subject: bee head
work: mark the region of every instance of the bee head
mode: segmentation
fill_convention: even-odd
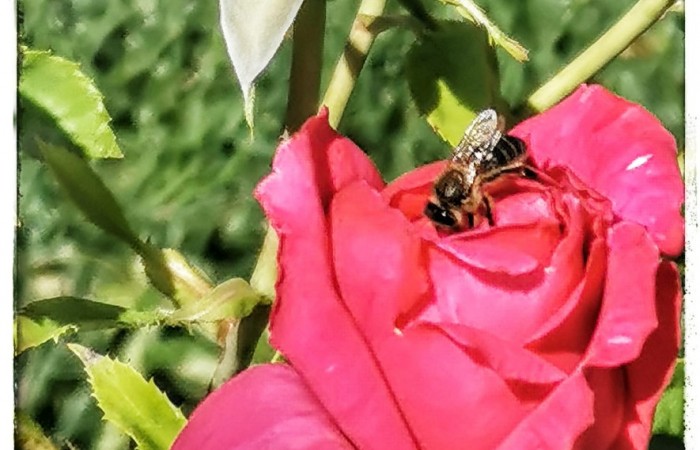
[[[435,193],[441,204],[458,207],[467,199],[468,193],[465,184],[464,175],[458,170],[449,170],[444,173],[436,183],[434,187]]]
[[[451,210],[429,200],[424,210],[424,214],[434,223],[438,225],[452,229],[457,227],[459,224],[459,220]]]

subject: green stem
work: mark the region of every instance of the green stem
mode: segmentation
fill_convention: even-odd
[[[557,74],[531,95],[528,100],[529,107],[538,112],[545,110],[554,105],[575,89],[579,85],[587,80],[612,60],[652,25],[674,4],[675,0],[639,0],[630,10],[595,42]]]
[[[292,59],[288,100],[285,121],[285,129],[291,133],[295,131],[303,124],[306,119],[317,112],[319,102],[322,61],[326,13],[326,0],[305,0],[300,9],[295,20],[293,31],[293,40]]]
[[[364,64],[370,48],[374,41],[376,35],[367,29],[366,18],[380,16],[384,9],[387,0],[362,0],[348,37],[342,54],[335,68],[323,99],[321,103],[329,108],[329,121],[332,127],[337,128],[357,79]]]

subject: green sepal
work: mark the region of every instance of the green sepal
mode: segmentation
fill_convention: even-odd
[[[180,410],[173,405],[167,397],[155,384],[153,380],[147,381],[134,369],[126,364],[98,354],[87,348],[76,344],[68,344],[69,349],[79,357],[85,368],[93,394],[98,406],[104,414],[104,418],[133,439],[141,450],[168,450],[186,423],[186,419]]]
[[[257,293],[244,279],[234,278],[221,283],[197,301],[189,304],[175,311],[169,318],[174,321],[193,322],[216,322],[226,319],[239,319],[248,315],[257,304],[271,302],[267,298]]]
[[[117,143],[115,135],[109,125],[111,119],[104,105],[102,96],[92,80],[85,75],[77,64],[57,56],[53,56],[50,52],[30,50],[23,48],[21,52],[21,62],[18,91],[21,99],[28,101],[46,113],[54,120],[56,125],[88,158],[121,158],[123,155]]]
[[[173,299],[178,306],[186,306],[192,304],[198,304],[199,299],[208,294],[212,289],[212,283],[202,271],[190,265],[182,254],[173,249],[160,249],[145,243],[141,243],[136,250],[142,258],[145,273],[153,285],[159,290]]]

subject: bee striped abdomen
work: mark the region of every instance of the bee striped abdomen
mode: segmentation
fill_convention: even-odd
[[[514,136],[504,135],[501,138],[493,149],[489,156],[483,162],[484,169],[494,169],[505,166],[526,154],[526,145],[522,140]]]

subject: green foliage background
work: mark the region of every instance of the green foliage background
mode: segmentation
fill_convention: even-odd
[[[93,165],[123,205],[134,229],[157,246],[177,248],[218,283],[234,276],[249,276],[263,235],[263,215],[250,193],[259,179],[267,173],[285,113],[291,45],[285,42],[258,84],[254,137],[245,125],[241,95],[228,62],[218,23],[218,2],[179,0],[22,0],[20,4],[20,42],[77,61],[101,90],[125,159],[118,161],[99,161]],[[36,160],[31,135],[51,132],[43,120],[29,111],[20,115],[20,226],[17,238],[16,304],[59,295],[75,295],[130,307],[145,308],[160,304],[162,297],[142,278],[131,251],[86,222],[58,189],[48,170]],[[443,157],[449,151],[418,113],[411,101],[404,75],[405,56],[416,37],[407,29],[394,29],[379,35],[357,85],[339,129],[369,153],[387,180],[421,164]],[[513,108],[520,105],[531,92],[593,40],[634,2],[609,0],[485,0],[480,3],[499,26],[529,49],[531,61],[522,66],[499,49],[502,93]],[[129,447],[128,440],[103,422],[91,396],[80,364],[63,345],[49,343],[18,357],[18,405],[61,444],[69,441],[79,448],[113,449]],[[592,80],[653,111],[672,132],[683,149],[683,138],[683,17],[671,13]],[[181,331],[146,329],[133,332],[85,332],[73,338],[101,352],[119,357],[150,377],[187,413],[204,394],[216,361],[215,347]],[[329,0],[323,87],[342,49],[358,1]],[[389,12],[402,12],[396,2],[389,1]],[[444,8],[436,2],[430,6],[435,12]]]

